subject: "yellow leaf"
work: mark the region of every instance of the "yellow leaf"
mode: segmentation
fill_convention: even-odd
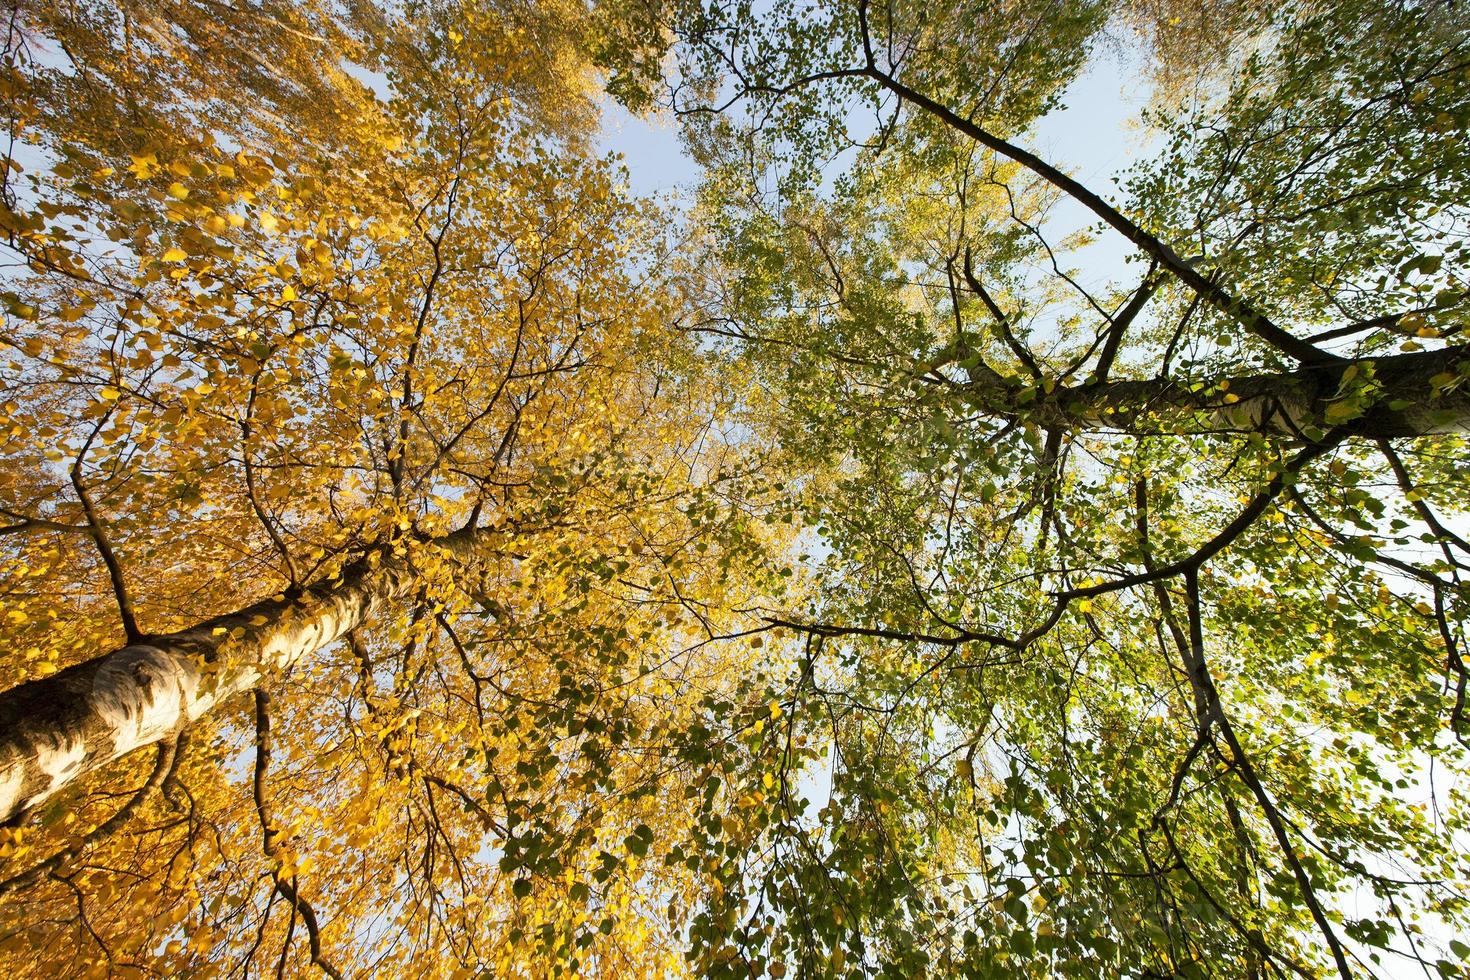
[[[158,168],[156,155],[152,153],[130,156],[131,164],[127,169],[141,179],[145,179],[152,175]]]

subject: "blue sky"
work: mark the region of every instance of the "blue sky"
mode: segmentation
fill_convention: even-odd
[[[692,188],[698,179],[699,169],[689,156],[678,136],[677,122],[669,115],[642,119],[630,114],[609,97],[603,104],[603,122],[600,144],[605,151],[621,153],[629,172],[630,186],[635,195],[646,196],[668,193],[681,187]]]

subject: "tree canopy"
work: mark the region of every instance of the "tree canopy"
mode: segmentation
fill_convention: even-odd
[[[82,0],[7,7],[0,301],[0,616],[0,969],[13,976],[1357,977],[1465,976],[1470,915],[1467,495],[1470,23],[1462,6],[1430,0],[997,3],[426,0],[391,2]],[[1123,59],[1147,91],[1125,168],[1108,181],[1048,158],[1036,135],[1105,58]],[[618,159],[596,149],[602,98],[675,121],[703,177],[685,202],[637,198]]]

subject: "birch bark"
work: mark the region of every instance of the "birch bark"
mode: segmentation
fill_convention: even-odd
[[[337,639],[410,591],[417,579],[406,561],[376,552],[348,564],[338,579],[314,584],[294,599],[268,598],[171,634],[153,636],[0,693],[0,822],[9,819],[45,800],[84,774],[179,731],[229,698],[254,688],[265,675],[291,667]],[[452,553],[465,558],[486,531],[462,531],[438,540]]]
[[[1470,380],[1460,371],[1470,360],[1470,349],[1463,347],[1304,366],[1284,373],[1238,376],[1203,385],[1170,378],[1110,381],[1056,389],[1050,394],[1023,404],[1021,391],[1000,382],[982,370],[971,370],[970,389],[978,406],[997,415],[1029,418],[1047,427],[1077,430],[1256,432],[1299,439],[1304,430],[1348,422],[1354,435],[1378,439],[1470,432]],[[1333,419],[1330,406],[1348,398],[1357,399],[1356,416]]]

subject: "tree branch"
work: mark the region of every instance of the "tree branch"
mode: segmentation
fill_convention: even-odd
[[[272,862],[271,874],[277,893],[292,906],[301,919],[307,932],[311,960],[324,973],[335,980],[343,980],[343,976],[322,954],[318,919],[312,905],[300,895],[295,874],[288,881],[281,873],[279,837],[270,815],[267,801],[266,782],[270,758],[270,695],[262,688],[255,688],[254,695],[255,737],[256,755],[252,787],[257,813],[262,832],[262,850]],[[284,963],[285,948],[289,948],[289,933],[281,956]]]

